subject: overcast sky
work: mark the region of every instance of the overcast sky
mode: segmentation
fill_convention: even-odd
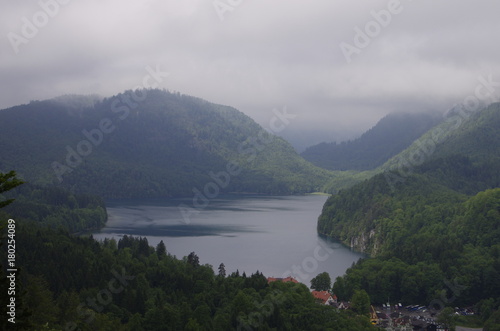
[[[468,1],[402,0],[367,1],[303,0],[135,0],[73,0],[11,1],[1,0],[0,20],[0,108],[66,94],[97,94],[109,96],[141,85],[149,67],[170,73],[158,86],[237,108],[265,126],[273,116],[272,109],[287,107],[289,113],[297,114],[284,134],[299,146],[324,140],[338,140],[359,135],[387,113],[408,110],[426,110],[443,111],[474,93],[481,75],[500,82],[500,2],[495,0]]]

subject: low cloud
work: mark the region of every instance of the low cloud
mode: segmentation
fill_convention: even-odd
[[[352,61],[348,64],[340,46],[342,42],[354,44],[356,27],[363,30],[374,17],[372,13],[387,9],[392,0],[349,3],[323,0],[308,3],[301,1],[221,1],[233,7],[224,12],[222,21],[212,1],[145,0],[128,3],[116,0],[93,1],[43,0],[39,2],[11,2],[4,5],[0,17],[1,46],[0,51],[0,79],[3,87],[0,93],[0,108],[70,93],[96,93],[107,96],[139,85],[145,67],[159,65],[171,74],[161,87],[204,98],[213,102],[234,106],[264,124],[274,109],[286,105],[300,117],[286,135],[303,135],[310,131],[336,141],[360,133],[389,112],[420,109],[442,111],[472,92],[479,76],[491,74],[500,82],[500,47],[497,42],[497,33],[500,29],[500,3],[492,0],[460,3],[449,0],[439,2],[400,0],[401,11],[371,39],[368,45],[352,56]],[[38,32],[31,38],[23,38],[23,25],[43,10],[44,6],[59,4],[57,12],[43,26],[40,15]],[[28,41],[13,47],[12,33]]]

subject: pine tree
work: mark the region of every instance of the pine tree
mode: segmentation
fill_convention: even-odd
[[[20,281],[20,272],[16,273],[15,284],[15,296],[11,296],[6,289],[10,288],[11,283],[4,273],[5,268],[2,266],[0,269],[0,287],[2,290],[0,294],[0,303],[2,307],[6,307],[14,297],[16,305],[16,314],[15,319],[17,327],[29,329],[32,325],[28,320],[31,316],[31,312],[26,307],[26,293]],[[24,182],[16,178],[16,174],[13,170],[6,174],[0,173],[0,194],[10,190],[24,183]],[[14,325],[7,321],[10,315],[7,315],[0,319],[0,326],[3,329],[8,329]],[[5,240],[4,235],[5,231],[4,230],[6,224],[0,224],[0,247],[2,246]],[[9,199],[4,201],[0,201],[0,209],[8,205],[14,201],[14,199]]]
[[[159,258],[163,257],[167,255],[167,252],[166,247],[162,239],[159,244],[158,244],[156,248],[156,252]]]
[[[5,174],[1,173],[0,174],[0,195],[4,192],[8,191],[24,183],[23,181],[16,178],[16,174],[15,171],[11,171]],[[4,201],[0,201],[0,208],[2,208],[8,205],[14,201],[14,199],[9,199]]]
[[[224,278],[226,276],[226,272],[224,263],[221,263],[218,268],[219,272],[218,276]]]
[[[188,256],[187,262],[194,267],[199,267],[200,265],[199,261],[199,257],[194,253],[196,252],[191,252]]]

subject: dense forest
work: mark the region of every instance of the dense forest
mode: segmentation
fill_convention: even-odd
[[[449,131],[433,131],[389,162],[393,165],[388,170],[331,197],[326,203],[318,223],[318,232],[340,239],[352,247],[367,252],[375,258],[361,261],[336,280],[333,289],[339,297],[348,298],[357,290],[364,289],[369,293],[372,302],[381,303],[388,302],[419,303],[423,305],[434,305],[436,309],[446,306],[474,306],[484,321],[499,316],[493,312],[500,308],[500,187],[500,104],[494,104],[479,112],[467,114],[456,114],[447,122]],[[429,143],[428,136],[440,132],[439,137],[433,140],[432,150],[423,151],[423,141]],[[419,162],[410,163],[411,155],[420,155]],[[418,154],[415,146],[421,146]]]
[[[469,111],[462,105],[457,105],[448,111],[436,125],[412,142],[408,148],[391,157],[384,163],[374,169],[361,171],[357,170],[333,171],[330,179],[324,186],[326,192],[333,194],[353,186],[358,183],[368,180],[377,174],[391,172],[396,174],[389,177],[388,181],[392,187],[396,183],[403,181],[419,166],[424,162],[430,165],[429,161],[435,160],[440,157],[465,155],[472,158],[474,162],[484,162],[484,169],[476,169],[476,171],[491,170],[499,157],[494,148],[491,153],[485,153],[485,148],[489,146],[496,146],[500,145],[500,139],[495,132],[497,129],[495,115],[491,113],[497,105],[493,104],[490,108],[479,112]],[[460,182],[464,180],[455,176],[448,181],[451,182],[456,179]],[[444,180],[446,176],[440,176],[440,180]],[[381,147],[373,147],[376,149]]]
[[[338,312],[334,309],[317,303],[306,286],[302,284],[274,282],[269,284],[266,278],[257,271],[251,275],[241,274],[237,271],[227,275],[222,260],[215,274],[212,266],[202,264],[195,252],[181,259],[168,254],[168,243],[161,242],[155,248],[149,246],[147,239],[125,236],[118,241],[112,240],[96,241],[91,237],[75,237],[64,230],[65,224],[59,224],[56,230],[50,218],[41,219],[36,213],[18,214],[20,205],[15,200],[8,209],[0,210],[3,231],[7,228],[7,220],[11,217],[6,211],[16,212],[15,225],[17,236],[16,264],[20,265],[16,280],[16,324],[7,324],[7,319],[1,319],[3,329],[34,330],[273,330],[369,330],[373,329],[366,315],[353,312]],[[83,207],[97,208],[98,202],[62,191],[53,191],[45,200],[39,199],[37,205],[30,205],[25,208],[49,208],[55,216],[79,211]],[[90,213],[82,213],[81,218],[87,225],[96,217]],[[5,290],[0,293],[1,305],[5,307],[10,299]],[[4,246],[0,257],[2,262],[7,261],[5,244],[7,238],[3,236],[1,242]],[[4,288],[8,288],[3,266],[0,277]],[[39,188],[25,189],[24,194],[36,194]]]
[[[264,128],[236,109],[211,103],[197,98],[161,90],[148,90],[127,91],[110,98],[99,99],[95,96],[68,96],[42,101],[36,101],[0,111],[0,144],[2,148],[1,172],[15,169],[22,179],[38,185],[58,185],[76,193],[92,194],[107,198],[192,196],[194,191],[243,192],[274,194],[295,194],[321,190],[330,173],[309,163],[297,154],[289,143],[274,134],[285,129],[290,120],[285,109],[270,113],[270,127]]]
[[[401,152],[424,133],[442,121],[442,117],[433,113],[393,113],[384,117],[372,128],[356,139],[339,143],[323,143],[307,148],[301,155],[307,160],[320,167],[331,170],[339,170],[343,171],[352,170],[361,171],[374,169],[384,164],[387,160]]]
[[[53,229],[62,229],[71,233],[85,232],[102,228],[105,224],[107,220],[106,206],[104,202],[101,198],[94,196],[82,194],[73,194],[61,187],[45,187],[33,185],[26,183],[4,194],[5,198],[15,199],[16,203],[6,206],[4,211],[19,218],[24,218],[49,227]]]

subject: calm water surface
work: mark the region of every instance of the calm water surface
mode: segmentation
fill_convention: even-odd
[[[257,271],[263,272],[266,277],[280,277],[291,275],[308,285],[311,278],[324,271],[328,272],[332,278],[342,275],[351,264],[363,256],[338,243],[319,237],[316,231],[317,220],[327,196],[310,195],[306,196],[265,197],[261,196],[226,196],[218,199],[210,200],[210,204],[198,214],[191,216],[188,222],[182,217],[178,206],[182,204],[192,206],[192,201],[179,199],[161,200],[125,200],[108,202],[109,219],[105,228],[93,235],[95,239],[113,238],[118,239],[126,234],[147,237],[149,244],[155,246],[163,239],[169,253],[181,258],[194,251],[200,257],[200,263],[212,265],[216,271],[221,262],[225,264],[227,273],[238,270],[249,275]]]

